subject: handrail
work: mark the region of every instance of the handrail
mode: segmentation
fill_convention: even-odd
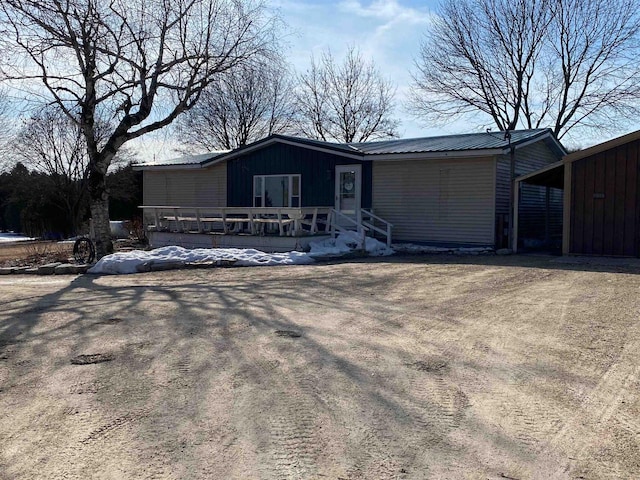
[[[366,233],[369,229],[356,220],[332,208],[330,214],[331,233],[332,239],[336,237],[335,231],[344,232],[351,231],[339,224],[337,220],[339,218],[348,222],[356,226],[356,230],[359,236],[358,249],[365,249],[366,243]]]
[[[368,210],[364,209],[361,209],[361,212],[366,215],[375,219],[386,224],[393,226],[391,223],[376,215],[372,212]]]
[[[361,216],[363,217],[367,216],[374,220],[370,223],[363,220],[362,223],[367,226],[371,229],[385,236],[387,246],[390,247],[392,240],[391,232],[393,225],[389,222],[374,214],[370,211],[365,209],[361,209]],[[376,220],[383,224],[384,224],[384,228],[379,228],[374,225]]]

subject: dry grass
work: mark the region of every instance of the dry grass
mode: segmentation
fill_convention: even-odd
[[[52,262],[68,262],[72,257],[73,243],[59,243],[51,241],[29,241],[17,243],[0,244],[0,266],[13,266],[40,265]]]

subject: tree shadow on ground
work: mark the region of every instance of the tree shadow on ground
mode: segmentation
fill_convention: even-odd
[[[69,430],[68,445],[49,445],[44,454],[59,460],[71,454],[73,465],[56,464],[58,474],[120,462],[123,469],[138,464],[160,468],[169,477],[174,464],[188,465],[206,475],[225,473],[233,477],[238,468],[270,478],[320,471],[337,461],[336,472],[393,479],[406,471],[412,479],[434,462],[474,459],[479,466],[487,459],[450,436],[463,426],[467,434],[501,451],[513,446],[513,464],[530,462],[532,452],[503,430],[467,415],[469,405],[457,371],[462,368],[480,378],[504,382],[504,373],[481,361],[483,356],[500,357],[488,348],[464,364],[455,342],[469,322],[469,310],[456,309],[461,305],[481,307],[492,299],[483,292],[462,290],[453,301],[433,302],[394,291],[405,277],[395,278],[405,264],[410,271],[417,264],[511,266],[546,269],[545,260],[524,258],[423,256],[376,259],[302,267],[178,271],[118,277],[82,276],[51,292],[10,302],[0,315],[0,345],[12,345],[11,357],[41,359],[31,367],[10,369],[2,388],[46,388],[47,377],[71,382],[75,376],[95,391],[89,400],[91,421],[76,433],[72,418],[62,418],[57,410],[50,413],[63,432]],[[114,361],[86,368],[69,365],[73,355],[113,353]],[[569,373],[534,365],[517,367],[516,374],[531,372],[537,377],[569,378]],[[56,393],[61,409],[87,404],[69,398],[70,387]],[[117,430],[137,447],[126,451],[107,439]],[[43,446],[36,441],[24,454],[33,460]],[[429,370],[429,360],[444,359],[447,368]],[[300,338],[277,337],[275,331],[299,331]],[[368,270],[370,263],[389,263],[388,271]],[[415,344],[399,342],[398,337],[415,337]],[[325,422],[329,433],[325,437],[317,427]],[[353,299],[367,298],[367,309]],[[421,324],[431,335],[419,337]],[[249,463],[243,467],[234,464],[240,459]],[[440,277],[430,279],[435,289]]]

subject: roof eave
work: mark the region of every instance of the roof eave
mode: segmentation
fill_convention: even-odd
[[[156,165],[143,165],[145,164],[137,165],[132,165],[133,171],[142,171],[165,170],[186,170],[199,169],[204,167],[199,163],[194,164],[178,164]]]
[[[437,159],[448,158],[468,158],[473,157],[475,158],[493,156],[505,153],[505,149],[479,149],[477,150],[443,151],[437,152],[408,152],[385,154],[374,154],[376,153],[365,154],[365,159],[374,161],[415,160]]]
[[[208,167],[218,163],[236,158],[251,152],[276,143],[280,143],[332,154],[357,160],[363,160],[364,154],[355,152],[351,153],[336,149],[325,147],[318,145],[312,145],[303,141],[296,141],[290,138],[285,138],[277,136],[271,136],[249,145],[220,156],[202,163],[202,167]]]
[[[605,151],[625,144],[633,141],[640,140],[640,130],[630,133],[593,146],[582,150],[580,150],[564,156],[563,159],[567,164]]]

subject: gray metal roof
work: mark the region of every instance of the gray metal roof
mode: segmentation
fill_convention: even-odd
[[[388,154],[421,153],[477,150],[496,149],[507,149],[510,144],[504,132],[484,132],[477,133],[420,138],[389,140],[349,144],[366,155]],[[519,130],[511,131],[511,145],[516,145],[536,138],[550,132],[550,129],[533,129],[529,130]]]
[[[551,129],[531,129],[510,131],[510,139],[505,136],[505,132],[488,132],[407,139],[398,139],[357,143],[339,143],[275,134],[234,150],[223,152],[216,152],[187,156],[169,160],[142,163],[135,166],[143,168],[169,166],[205,166],[239,156],[275,142],[293,143],[302,146],[332,151],[346,156],[360,158],[364,160],[375,160],[377,156],[387,155],[420,154],[490,150],[505,150],[512,146],[516,146],[539,138],[544,139],[548,146],[561,156],[566,154],[565,150],[552,134]]]
[[[215,152],[211,152],[193,155],[188,155],[171,159],[159,160],[153,160],[135,164],[136,167],[149,167],[170,166],[177,165],[175,166],[197,165],[214,159],[219,156],[223,155],[229,151],[217,151]]]

